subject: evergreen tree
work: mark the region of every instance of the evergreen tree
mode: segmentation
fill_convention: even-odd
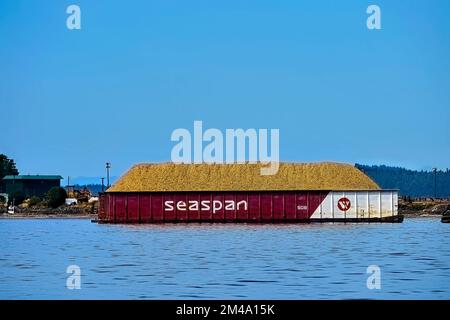
[[[18,171],[15,163],[14,160],[10,159],[5,155],[4,154],[0,154],[0,180],[4,178],[7,175],[18,175],[20,171]]]

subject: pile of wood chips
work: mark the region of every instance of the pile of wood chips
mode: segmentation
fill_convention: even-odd
[[[349,164],[324,162],[320,163],[280,163],[278,172],[274,175],[261,175],[261,166],[267,166],[260,163],[254,164],[185,164],[163,163],[141,164],[135,165],[106,191],[111,192],[123,192],[212,191],[267,191],[310,190],[376,190],[380,187],[360,170]]]

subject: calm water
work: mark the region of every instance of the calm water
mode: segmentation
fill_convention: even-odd
[[[278,225],[216,225],[206,224],[184,225],[98,225],[86,220],[27,220],[0,219],[0,299],[26,298],[91,299],[111,298],[184,299],[206,298],[255,299],[355,298],[396,299],[424,298],[450,299],[450,224],[441,224],[438,218],[406,219],[403,224],[346,224]],[[381,290],[369,290],[366,286],[367,275],[366,270],[369,265],[378,265],[381,269]],[[68,290],[66,286],[68,265],[78,265],[81,269],[81,290]]]

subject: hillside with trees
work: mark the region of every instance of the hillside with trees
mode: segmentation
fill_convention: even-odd
[[[436,176],[433,171],[423,171],[411,170],[400,167],[393,167],[382,165],[368,165],[356,164],[355,166],[364,172],[376,182],[384,189],[399,189],[400,195],[404,196],[419,197],[434,197],[435,193],[435,175],[436,177],[436,193],[438,198],[450,198],[450,169],[436,171]]]

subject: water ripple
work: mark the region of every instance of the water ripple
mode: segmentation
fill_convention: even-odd
[[[86,220],[54,220],[0,219],[0,232],[2,239],[0,250],[0,299],[100,298],[121,299],[279,299],[382,299],[450,299],[450,260],[448,226],[435,219],[406,219],[403,224],[335,224],[281,225],[227,224],[99,225]],[[67,290],[65,286],[69,275],[65,271],[70,264],[81,268],[81,290]],[[381,273],[381,290],[367,290],[367,266],[379,266]]]

